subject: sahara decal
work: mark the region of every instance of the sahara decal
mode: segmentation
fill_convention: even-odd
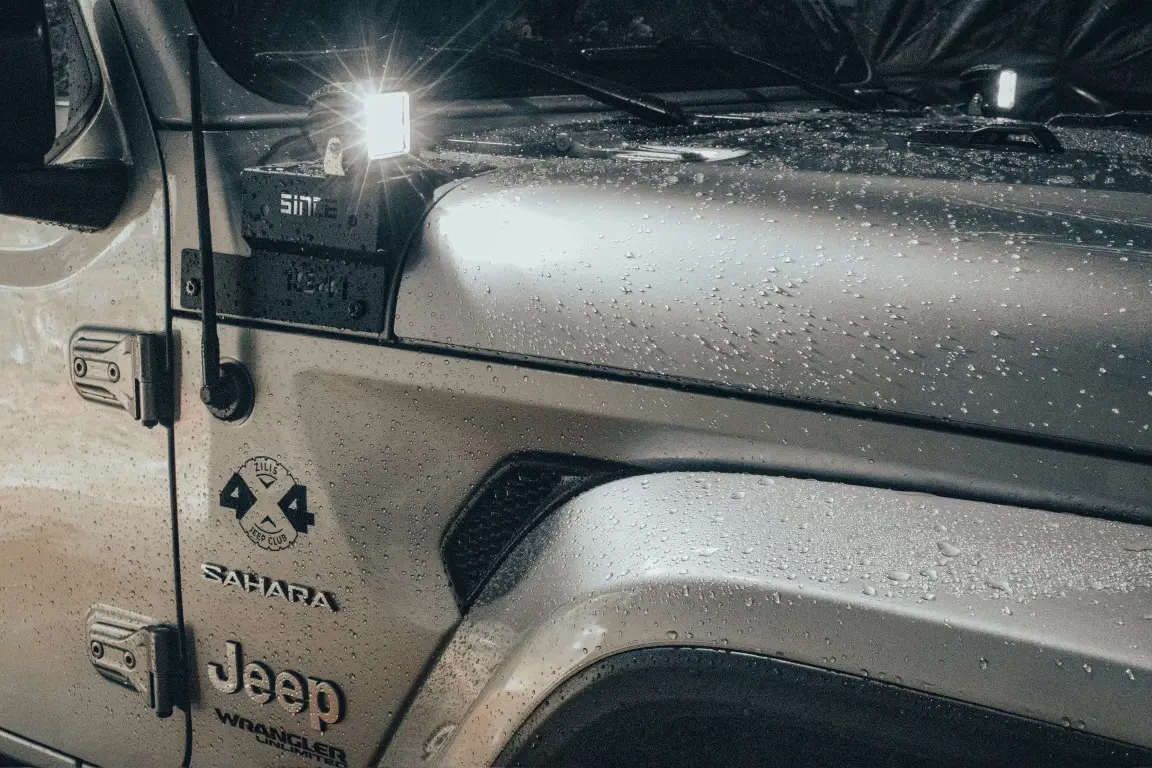
[[[335,768],[347,768],[346,750],[321,742],[312,740],[305,736],[264,724],[221,709],[217,706],[215,713],[221,723],[254,734],[258,743],[275,748],[292,755],[312,759],[323,765]]]
[[[266,456],[252,457],[234,472],[219,494],[219,506],[234,510],[240,526],[252,542],[265,550],[280,551],[293,545],[301,534],[306,534],[309,528],[315,524],[315,515],[308,510],[306,486],[298,483],[285,466],[275,459]]]
[[[307,586],[273,579],[250,572],[229,569],[223,566],[204,562],[201,566],[202,576],[206,581],[235,588],[245,593],[257,594],[267,598],[279,598],[291,603],[297,603],[312,607],[321,607],[333,612],[338,610],[335,599],[330,593]]]
[[[212,686],[217,690],[227,694],[236,693],[242,688],[254,702],[264,706],[274,698],[287,713],[295,715],[307,712],[311,727],[323,733],[329,726],[340,722],[344,715],[344,695],[336,683],[316,678],[303,676],[295,672],[286,670],[275,673],[262,661],[252,661],[243,665],[241,644],[230,640],[225,643],[226,661],[222,664],[211,662],[207,663],[207,670]]]

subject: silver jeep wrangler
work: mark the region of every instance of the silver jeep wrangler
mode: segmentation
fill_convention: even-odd
[[[0,13],[0,766],[384,768],[502,766],[1133,768],[1152,765],[1152,50],[1152,6],[1141,0],[760,0],[4,0]]]

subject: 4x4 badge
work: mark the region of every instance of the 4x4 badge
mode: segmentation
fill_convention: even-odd
[[[284,465],[271,457],[262,456],[249,459],[233,474],[220,493],[219,504],[234,511],[241,527],[250,539],[261,548],[271,551],[283,550],[293,545],[300,534],[304,534],[315,522],[315,515],[307,510],[307,487],[298,483]]]

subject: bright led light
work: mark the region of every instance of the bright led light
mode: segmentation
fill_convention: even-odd
[[[1016,104],[1016,95],[1018,78],[1016,71],[1005,69],[1000,72],[997,83],[996,100],[996,105],[999,109],[1006,110],[1011,109]]]
[[[411,130],[409,108],[409,94],[405,92],[391,92],[368,95],[364,100],[367,153],[368,159],[384,159],[407,154],[411,148]]]

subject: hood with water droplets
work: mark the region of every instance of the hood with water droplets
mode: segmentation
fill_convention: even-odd
[[[851,407],[1152,454],[1152,194],[1110,187],[1099,166],[1147,172],[1127,155],[1093,155],[1092,169],[1070,180],[1067,155],[1045,166],[1043,157],[977,153],[986,174],[956,170],[976,159],[900,154],[899,163],[868,142],[804,144],[803,152],[767,151],[789,143],[780,132],[761,136],[751,159],[734,164],[639,164],[605,160],[539,159],[502,168],[449,190],[433,209],[413,250],[400,289],[394,332],[402,339],[651,374],[831,406]]]

